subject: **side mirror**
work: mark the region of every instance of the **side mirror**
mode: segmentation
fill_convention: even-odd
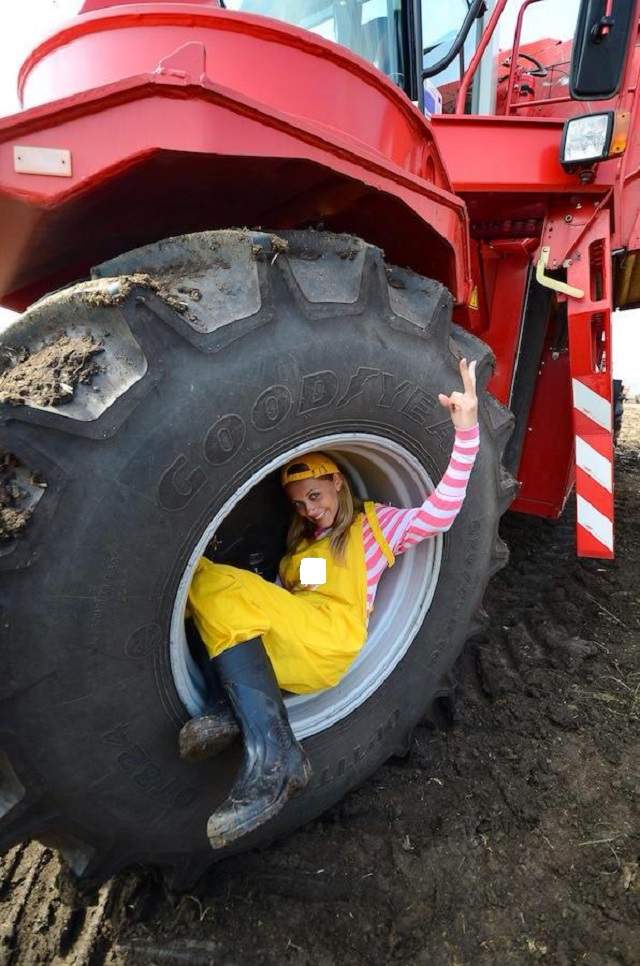
[[[570,76],[570,90],[572,98],[579,100],[602,100],[612,98],[619,90],[628,44],[635,36],[635,30],[629,30],[636,5],[635,0],[581,0],[574,40]]]

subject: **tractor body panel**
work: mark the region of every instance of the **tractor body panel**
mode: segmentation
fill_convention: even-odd
[[[468,288],[468,265],[455,254],[468,250],[466,210],[457,196],[406,172],[350,140],[263,108],[205,81],[192,85],[147,75],[136,78],[0,121],[0,245],[7,254],[0,271],[3,304],[19,309],[51,289],[83,276],[92,264],[160,237],[206,228],[213,222],[222,228],[255,224],[284,228],[306,225],[353,231],[384,248],[393,260],[436,275],[462,300]],[[16,172],[15,155],[31,147],[68,151],[72,167],[68,177]]]
[[[469,288],[467,220],[464,204],[453,192],[428,122],[390,81],[352,53],[303,31],[258,17],[241,17],[205,4],[176,3],[108,8],[78,18],[35,50],[20,73],[20,89],[30,110],[0,121],[0,249],[8,254],[0,272],[0,297],[7,306],[22,309],[36,296],[84,275],[91,264],[159,237],[206,228],[258,224],[283,228],[322,224],[325,228],[354,231],[384,248],[391,259],[439,277],[463,301]],[[16,158],[40,148],[67,153],[68,169],[56,174],[20,171]]]

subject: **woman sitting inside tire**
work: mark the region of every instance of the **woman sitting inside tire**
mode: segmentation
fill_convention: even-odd
[[[308,783],[311,771],[307,757],[291,731],[280,690],[304,694],[337,685],[367,641],[367,625],[380,577],[397,556],[422,540],[449,529],[461,507],[479,444],[475,366],[461,359],[460,370],[464,391],[438,395],[442,405],[449,410],[456,432],[451,460],[439,485],[419,508],[401,509],[355,500],[338,466],[324,453],[310,453],[296,458],[282,469],[282,484],[295,512],[288,536],[288,553],[280,563],[280,586],[249,571],[200,559],[190,588],[188,612],[209,655],[209,684],[218,694],[216,712],[188,721],[180,733],[180,753],[189,760],[215,754],[241,731],[244,741],[244,763],[228,799],[210,817],[207,830],[211,846],[219,849],[255,829],[279,812],[287,801]]]

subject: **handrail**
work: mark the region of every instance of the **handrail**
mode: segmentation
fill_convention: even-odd
[[[513,112],[532,107],[541,107],[554,104],[563,103],[568,103],[572,101],[571,95],[564,95],[562,96],[539,99],[531,101],[523,101],[512,105]]]
[[[477,48],[462,79],[456,100],[455,109],[454,114],[464,114],[467,94],[474,75],[495,29],[497,23],[506,5],[507,0],[497,0]]]
[[[530,5],[540,0],[525,0],[518,14],[511,53],[511,63],[506,98],[506,116],[510,115],[511,107],[511,102],[515,80],[515,74],[524,17],[525,12]]]

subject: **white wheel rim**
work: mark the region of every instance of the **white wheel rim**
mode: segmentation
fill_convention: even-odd
[[[357,659],[336,687],[305,695],[289,695],[285,699],[292,728],[299,739],[320,733],[348,716],[366,701],[388,677],[406,653],[423,622],[434,595],[440,571],[443,541],[440,535],[422,542],[398,558],[393,569],[383,575],[378,589],[367,641]],[[205,706],[202,676],[189,651],[184,626],[184,614],[188,590],[196,564],[222,522],[236,505],[263,479],[286,462],[313,449],[327,451],[349,474],[357,494],[399,506],[417,506],[433,488],[431,478],[416,458],[400,445],[384,437],[362,433],[345,433],[318,437],[287,451],[252,475],[222,507],[205,530],[193,551],[179,585],[173,610],[170,639],[170,660],[175,686],[189,716],[201,715]]]

